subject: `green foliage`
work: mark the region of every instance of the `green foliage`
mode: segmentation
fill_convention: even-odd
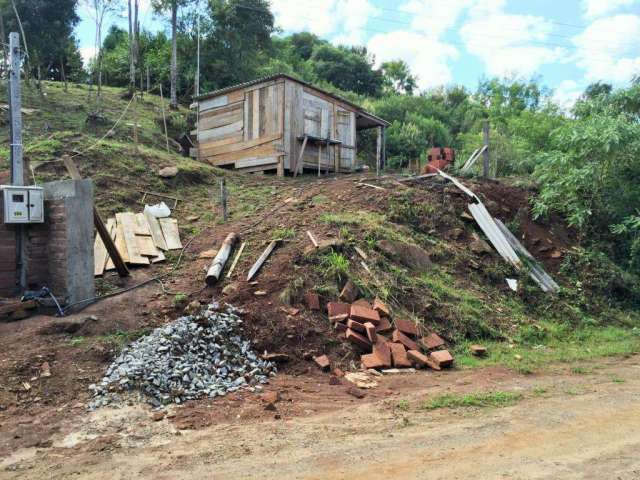
[[[342,284],[347,277],[350,263],[348,259],[343,254],[332,251],[327,254],[322,256],[320,263],[320,268],[322,271],[324,276],[330,278],[335,278],[338,283]]]
[[[488,392],[479,392],[467,394],[445,394],[437,396],[424,402],[423,408],[429,410],[445,408],[482,407],[506,407],[514,404],[523,398],[522,394],[513,392],[494,391]]]

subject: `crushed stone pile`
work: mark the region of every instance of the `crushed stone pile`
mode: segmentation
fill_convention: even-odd
[[[196,398],[221,396],[240,389],[261,390],[260,384],[266,383],[276,372],[274,364],[263,360],[252,350],[250,341],[243,339],[241,332],[243,322],[235,308],[229,306],[222,312],[218,304],[213,303],[204,308],[199,314],[184,316],[156,330],[127,346],[109,367],[102,381],[89,387],[95,395],[88,406],[92,409],[121,401],[123,392],[139,392],[146,401],[155,407],[173,402],[177,404]]]

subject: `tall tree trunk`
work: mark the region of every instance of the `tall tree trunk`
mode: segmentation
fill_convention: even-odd
[[[170,80],[170,108],[174,109],[178,109],[177,90],[177,7],[177,0],[173,0],[171,6],[172,49]]]
[[[129,79],[129,93],[132,97],[135,89],[135,72],[134,49],[134,37],[133,16],[132,5],[131,0],[128,0],[128,16],[129,50],[129,60],[130,64]]]
[[[8,76],[8,56],[7,43],[4,26],[4,21],[1,11],[0,14],[0,41],[2,42],[3,54],[3,74]]]
[[[64,91],[67,92],[68,90],[68,85],[65,73],[64,64],[64,60],[62,56],[60,58],[60,69],[61,79],[64,83]]]

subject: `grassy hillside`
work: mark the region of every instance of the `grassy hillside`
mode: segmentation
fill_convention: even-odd
[[[140,211],[141,190],[161,192],[181,198],[175,213],[184,239],[194,238],[181,266],[168,278],[172,288],[159,292],[153,308],[132,306],[131,310],[146,316],[145,327],[155,326],[178,313],[188,300],[221,297],[247,310],[250,321],[246,324],[261,350],[289,352],[299,360],[310,350],[334,352],[336,358],[351,359],[351,350],[331,329],[324,316],[305,312],[292,319],[281,307],[287,304],[301,306],[301,294],[311,289],[333,301],[348,278],[355,282],[366,298],[380,297],[390,304],[397,316],[414,319],[428,330],[436,330],[457,346],[459,363],[473,365],[479,362],[465,353],[468,342],[486,342],[492,347],[488,362],[507,363],[525,372],[550,360],[639,351],[638,316],[624,300],[635,286],[625,283],[624,277],[581,252],[569,230],[557,220],[539,224],[531,219],[527,190],[500,182],[465,181],[545,265],[563,287],[558,297],[546,296],[523,276],[518,294],[508,289],[504,278],[515,275],[491,249],[484,247],[475,224],[461,217],[467,204],[452,185],[434,180],[401,185],[391,179],[381,181],[382,191],[357,184],[358,176],[318,179],[313,176],[281,179],[274,176],[242,175],[213,167],[166,150],[159,96],[147,95],[135,107],[131,105],[116,127],[104,138],[129,104],[121,89],[104,88],[101,112],[105,119],[97,124],[87,120],[96,107],[86,85],[70,85],[67,93],[59,83],[45,83],[42,95],[33,87],[24,87],[24,107],[36,110],[24,115],[25,158],[33,168],[36,183],[68,177],[60,159],[63,154],[72,154],[82,173],[95,181],[97,206],[105,216],[127,209]],[[202,292],[204,270],[210,261],[199,257],[200,252],[217,247],[230,230],[239,233],[248,244],[233,279],[223,281],[212,291]],[[434,265],[418,270],[387,254],[389,242],[413,243],[425,250]],[[285,239],[259,276],[260,288],[246,283],[242,278],[264,247],[264,242],[274,238]],[[333,251],[309,254],[306,230],[312,230],[319,239],[337,239],[342,247]],[[218,202],[219,181],[224,175],[229,189],[231,220],[223,226]],[[188,110],[167,113],[172,137],[188,129]],[[8,126],[5,118],[0,129],[0,170],[8,165]],[[165,180],[156,173],[165,166],[178,166],[177,177]],[[108,276],[101,280],[101,290],[113,288],[116,277]],[[366,252],[369,271],[363,267],[355,246]],[[170,263],[143,270],[145,275],[170,268]],[[137,151],[133,139],[133,121],[139,122]],[[115,322],[112,334],[131,327]],[[256,288],[267,289],[266,297],[253,295]]]

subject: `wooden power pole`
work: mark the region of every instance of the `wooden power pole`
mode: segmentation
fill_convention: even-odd
[[[483,178],[490,178],[490,168],[489,145],[489,121],[484,119],[483,126],[483,142],[485,147],[483,153]]]

